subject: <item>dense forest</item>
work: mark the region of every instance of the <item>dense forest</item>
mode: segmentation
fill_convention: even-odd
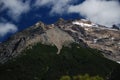
[[[102,52],[95,49],[81,47],[80,45],[76,44],[72,43],[74,44],[69,45],[69,47],[65,46],[62,49],[59,55],[57,53],[56,55],[57,49],[55,46],[49,45],[44,45],[40,43],[37,44],[31,47],[27,48],[23,51],[21,55],[16,58],[14,58],[5,63],[0,65],[0,80],[120,80],[119,76],[120,72],[120,65],[113,61],[107,59],[100,53]]]

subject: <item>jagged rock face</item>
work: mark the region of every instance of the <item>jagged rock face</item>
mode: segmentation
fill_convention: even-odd
[[[28,48],[32,48],[32,45],[37,44],[35,43],[41,42],[43,44],[55,45],[58,49],[57,55],[58,54],[59,54],[61,49],[64,44],[66,44],[66,45],[70,43],[74,42],[74,39],[67,33],[63,31],[57,27],[56,27],[53,25],[45,25],[44,23],[40,22],[37,23],[33,26],[21,32],[20,32],[13,36],[7,41],[0,44],[0,63],[4,63],[5,62],[9,59],[17,56],[25,49]]]
[[[120,24],[116,25],[113,25],[112,28],[115,29],[120,30]]]
[[[32,44],[33,45],[39,42],[46,44],[55,45],[58,49],[57,55],[58,54],[59,54],[61,49],[63,45],[67,45],[70,43],[74,42],[78,43],[83,47],[89,47],[98,49],[102,51],[103,51],[104,56],[112,60],[116,61],[120,61],[120,30],[114,29],[110,29],[100,25],[95,24],[90,21],[82,19],[80,20],[70,20],[66,21],[62,19],[60,19],[55,24],[47,25],[43,24],[45,23],[39,22],[27,29],[23,31],[18,33],[11,37],[10,38],[8,41],[1,43],[0,44],[0,63],[3,63],[10,59],[19,55],[24,49],[28,48],[32,48]]]
[[[82,20],[76,20],[69,22],[67,22],[60,26],[60,28],[69,33],[75,40],[75,41],[79,43],[79,40],[84,41],[89,47],[98,49],[102,51],[103,51],[103,55],[108,58],[115,61],[120,61],[120,30],[116,29],[108,28],[104,26],[95,24],[89,21],[90,20],[86,20],[80,19]]]

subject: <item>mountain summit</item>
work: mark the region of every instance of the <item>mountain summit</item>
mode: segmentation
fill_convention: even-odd
[[[120,64],[118,64],[120,61],[120,31],[117,29],[108,28],[104,26],[97,24],[94,23],[88,20],[83,19],[73,20],[69,20],[59,19],[56,23],[48,25],[44,24],[43,22],[39,22],[23,31],[17,33],[9,38],[7,41],[0,43],[0,80],[84,80],[120,80],[119,76],[120,72]]]
[[[39,22],[27,29],[14,35],[11,37],[6,41],[2,43],[0,43],[0,62],[2,63],[6,62],[10,58],[18,56],[24,49],[28,47],[31,48],[32,46],[33,45],[39,42],[40,42],[43,44],[48,44],[55,45],[57,48],[58,49],[57,54],[59,54],[61,49],[63,45],[67,45],[73,42],[77,43],[84,47],[88,47],[97,49],[101,51],[102,51],[103,55],[107,58],[118,62],[120,61],[120,31],[117,29],[108,28],[104,26],[93,23],[91,21],[83,19],[77,20],[65,20],[61,18],[54,24],[48,25],[47,25],[41,22]]]

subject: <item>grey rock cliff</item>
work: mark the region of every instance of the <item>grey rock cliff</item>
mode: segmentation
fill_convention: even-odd
[[[56,46],[58,50],[57,54],[59,54],[62,47],[66,42],[68,44],[74,42],[74,39],[67,33],[63,31],[57,27],[56,27],[53,25],[45,25],[44,23],[40,22],[37,23],[29,28],[12,36],[13,37],[9,37],[11,38],[5,42],[1,43],[0,46],[0,63],[3,63],[10,59],[15,57],[19,55],[24,49],[28,48],[32,48],[32,45],[37,44],[35,43],[41,42],[43,44],[54,45]]]
[[[77,39],[75,40],[80,40],[80,39],[90,47],[93,48],[95,48],[102,51],[104,56],[109,59],[116,61],[118,61],[119,63],[120,59],[120,30],[116,29],[107,28],[107,27],[90,22],[92,21],[86,20],[80,19],[82,20],[75,20],[65,25],[65,27],[60,27],[64,30],[68,32],[69,32],[70,36],[72,34],[74,38],[76,36]]]

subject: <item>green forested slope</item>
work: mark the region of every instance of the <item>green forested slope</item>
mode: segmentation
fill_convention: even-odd
[[[103,57],[103,56],[100,51],[93,49],[80,47],[78,44],[71,44],[71,47],[63,47],[60,54],[58,55],[56,54],[57,50],[57,49],[55,46],[45,45],[38,43],[31,49],[28,49],[24,50],[20,56],[16,58],[9,61],[3,65],[1,63],[0,68],[0,80],[60,80],[61,77],[66,75],[70,76],[74,76],[79,75],[89,74],[89,76],[98,76],[105,79],[110,78],[109,80],[120,80],[119,76],[120,70],[120,65],[114,62]]]

